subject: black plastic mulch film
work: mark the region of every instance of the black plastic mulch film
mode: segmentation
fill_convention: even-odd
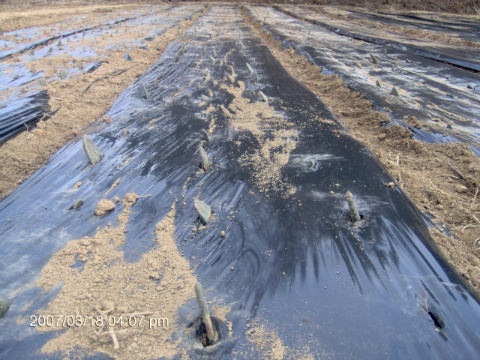
[[[283,13],[284,8],[258,7],[248,6],[247,10],[256,21],[260,21],[276,40],[281,40],[283,48],[291,48],[322,68],[323,75],[338,75],[352,89],[361,93],[373,102],[375,110],[383,112],[388,111],[389,117],[395,122],[410,129],[416,139],[432,143],[439,142],[466,142],[476,154],[480,156],[480,127],[478,121],[478,109],[480,105],[480,75],[423,57],[383,39],[381,43],[358,41],[351,37],[343,35],[341,31],[331,31],[321,26],[315,25]],[[428,130],[409,127],[403,121],[406,116],[414,116],[426,126]],[[399,96],[391,96],[393,86],[401,90]],[[440,127],[436,126],[438,119],[446,120],[447,126]],[[309,11],[310,16],[319,16],[315,12]],[[289,14],[296,8],[287,8]]]
[[[204,354],[187,349],[191,358],[231,359],[241,349],[242,358],[258,359],[266,357],[250,345],[245,333],[247,322],[255,318],[268,323],[289,350],[307,347],[314,358],[363,359],[477,359],[480,352],[480,307],[478,301],[429,245],[431,241],[423,217],[400,189],[385,186],[391,179],[379,162],[357,141],[350,137],[322,102],[287,72],[248,27],[235,6],[214,6],[183,35],[184,41],[171,43],[156,64],[121,94],[107,114],[115,121],[91,136],[105,157],[95,167],[89,166],[80,141],[71,142],[57,152],[49,162],[0,203],[0,289],[12,306],[0,325],[0,358],[38,358],[40,348],[56,334],[43,335],[16,320],[46,306],[56,294],[31,287],[13,293],[34,280],[53,254],[64,247],[69,240],[90,236],[113,220],[118,211],[106,217],[94,218],[93,211],[97,202],[118,177],[123,181],[108,195],[121,197],[128,192],[152,195],[133,206],[124,252],[126,260],[132,261],[154,244],[144,245],[143,236],[154,233],[155,225],[170,211],[165,205],[184,195],[186,206],[176,202],[175,235],[178,247],[191,264],[211,299],[222,298],[231,308],[232,335],[214,353]],[[288,162],[281,168],[278,184],[291,184],[296,191],[290,192],[269,185],[259,190],[254,167],[242,162],[242,158],[259,150],[278,128],[263,118],[261,137],[246,130],[232,128],[229,117],[242,117],[241,109],[232,108],[233,97],[228,88],[237,88],[245,86],[242,97],[253,103],[268,101],[269,105],[289,123],[284,130],[294,130],[296,134],[282,140],[293,143]],[[197,217],[192,208],[196,197],[210,205],[216,217],[204,230],[192,233],[191,228]],[[199,160],[197,152],[203,129],[207,129],[214,117],[215,127],[205,149],[211,163],[210,171],[198,172]],[[350,221],[345,195],[347,189],[354,194],[363,220],[361,226],[354,226]],[[83,184],[74,195],[86,201],[78,211],[67,211],[73,199],[64,196],[80,180]],[[214,40],[207,35],[220,26],[222,34]],[[227,239],[216,235],[228,228]],[[216,108],[215,112],[206,112],[210,105]],[[151,127],[152,119],[160,119]],[[120,135],[128,128],[128,136]]]

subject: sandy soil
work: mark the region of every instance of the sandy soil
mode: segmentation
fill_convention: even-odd
[[[323,76],[318,66],[312,64],[305,57],[297,55],[292,49],[286,50],[281,47],[281,42],[273,40],[271,34],[263,30],[261,25],[252,21],[244,11],[244,16],[257,34],[267,45],[275,56],[287,70],[319,97],[334,113],[355,138],[363,143],[380,161],[396,181],[396,186],[400,186],[414,202],[420,210],[434,215],[436,226],[429,229],[434,241],[434,245],[473,290],[480,295],[480,217],[480,159],[474,155],[467,145],[454,143],[440,144],[429,144],[412,139],[413,134],[409,130],[396,125],[387,128],[382,124],[391,121],[387,115],[372,110],[372,104],[362,95],[349,89],[338,76]],[[456,237],[447,237],[441,230],[444,225],[448,226]],[[413,118],[404,120],[413,127],[422,127],[420,123]],[[390,101],[396,101],[392,95]]]
[[[245,154],[238,160],[241,165],[246,167],[251,166],[254,170],[253,180],[258,190],[266,193],[269,190],[275,190],[283,193],[291,194],[296,191],[295,187],[291,184],[283,183],[281,177],[281,171],[284,165],[288,164],[290,152],[296,148],[296,141],[292,140],[295,136],[297,132],[290,123],[279,114],[275,113],[274,108],[270,105],[268,101],[253,103],[241,96],[245,89],[245,83],[239,82],[240,87],[228,86],[221,86],[234,96],[234,98],[230,107],[232,112],[222,107],[224,112],[229,119],[231,126],[236,130],[241,129],[250,131],[257,139],[261,147],[253,153]],[[243,115],[240,117],[231,115],[239,112]],[[265,122],[263,119],[269,119]],[[267,130],[269,130],[267,137]]]
[[[181,255],[176,246],[174,236],[175,203],[170,212],[156,227],[156,233],[158,246],[142,256],[137,263],[127,263],[120,248],[125,241],[131,206],[140,201],[135,193],[125,194],[122,203],[124,208],[118,217],[119,226],[110,226],[100,230],[93,236],[70,241],[64,249],[54,255],[43,269],[35,285],[48,289],[63,282],[62,290],[40,315],[56,317],[54,326],[37,328],[41,331],[56,331],[68,328],[61,335],[48,342],[41,350],[45,353],[61,352],[82,358],[86,354],[76,354],[75,346],[84,349],[91,354],[102,352],[114,358],[130,358],[153,359],[161,357],[171,358],[176,355],[184,354],[186,350],[178,347],[180,343],[172,340],[174,332],[178,330],[177,314],[178,308],[194,297],[195,278],[187,260]],[[73,317],[78,325],[69,327],[64,325],[64,321],[73,321]],[[72,268],[77,262],[84,264],[82,269]]]

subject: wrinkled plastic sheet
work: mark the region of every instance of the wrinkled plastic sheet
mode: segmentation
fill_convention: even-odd
[[[99,31],[104,32],[109,29],[115,28],[118,24],[129,23],[135,21],[144,22],[148,21],[148,17],[159,19],[157,15],[152,15],[153,11],[146,11],[143,8],[139,11],[130,11],[129,17],[125,12],[120,13],[120,16],[116,19],[98,23],[90,26],[74,29],[66,32],[62,32],[58,30],[64,26],[68,26],[72,23],[77,24],[82,17],[70,19],[58,24],[57,28],[52,28],[49,26],[43,26],[17,30],[6,33],[4,35],[14,36],[16,40],[13,42],[0,39],[0,48],[8,47],[7,51],[0,51],[0,60],[9,57],[14,54],[24,53],[47,45],[58,40],[71,39],[78,34],[86,35],[94,33]],[[157,10],[167,11],[175,6],[169,5]],[[52,35],[40,38],[41,35],[47,33]]]
[[[410,128],[416,139],[428,142],[466,142],[476,150],[480,149],[480,125],[478,115],[480,108],[480,95],[468,87],[480,86],[480,75],[431,60],[411,53],[380,45],[353,40],[322,28],[316,25],[307,23],[268,7],[249,6],[248,10],[255,20],[261,22],[277,41],[281,39],[283,48],[293,48],[298,54],[303,55],[312,63],[321,67],[324,75],[339,75],[349,87],[371,100],[377,110],[383,112],[388,108],[391,119],[404,126],[403,120],[404,116],[414,116],[429,127],[429,132],[419,129]],[[451,128],[436,128],[438,118],[447,120]],[[393,85],[401,92],[399,97],[391,96]],[[376,58],[377,64],[372,64],[372,56]],[[377,80],[382,86],[376,85]]]
[[[88,27],[74,30],[64,33],[58,35],[52,36],[30,43],[23,47],[12,50],[0,52],[0,60],[10,57],[14,54],[18,54],[33,50],[39,47],[45,46],[52,42],[60,39],[67,38],[74,35],[97,28],[100,25],[96,25]],[[122,22],[127,21],[134,18],[127,18],[123,19],[117,20],[112,23],[103,24],[103,26],[108,25],[115,25]]]
[[[373,43],[392,47],[400,50],[407,51],[420,56],[431,59],[444,62],[480,72],[480,52],[477,48],[466,49],[465,47],[450,45],[447,47],[430,42],[422,41],[414,41],[404,36],[402,40],[395,40],[379,36],[374,27],[358,26],[351,22],[344,22],[341,27],[336,24],[330,24],[329,18],[316,13],[312,10],[308,10],[296,7],[282,5],[273,7],[289,15],[312,22],[338,34]]]
[[[439,14],[431,15],[407,14],[399,13],[395,14],[386,12],[374,13],[366,13],[362,11],[349,11],[348,17],[352,19],[357,19],[371,21],[389,26],[401,27],[414,30],[424,30],[443,35],[447,35],[467,41],[472,41],[480,44],[480,27],[477,21],[471,17],[466,17],[459,15],[449,15]]]
[[[132,207],[124,253],[127,261],[133,261],[155,245],[154,226],[166,216],[174,200],[181,198],[187,203],[176,202],[175,233],[177,244],[211,299],[221,300],[231,307],[232,335],[211,353],[200,353],[182,342],[191,358],[230,359],[240,352],[243,358],[260,359],[266,356],[252,347],[245,335],[246,324],[254,318],[269,326],[289,349],[308,349],[314,358],[353,359],[366,358],[417,359],[476,359],[480,350],[480,307],[478,301],[432,247],[428,231],[420,213],[399,188],[390,189],[383,184],[393,181],[376,159],[357,141],[350,137],[322,102],[288,73],[246,25],[235,6],[213,6],[186,34],[186,42],[172,42],[157,63],[121,94],[107,113],[114,121],[90,136],[106,156],[96,167],[89,166],[80,141],[71,142],[56,153],[49,162],[0,203],[0,295],[12,302],[12,306],[0,326],[0,358],[38,358],[40,347],[56,334],[41,335],[25,323],[14,321],[44,307],[54,298],[58,288],[46,293],[36,287],[20,288],[35,280],[53,253],[63,248],[68,241],[91,235],[114,220],[121,207],[108,217],[96,218],[91,215],[99,198],[118,178],[123,180],[108,195],[120,197],[132,191],[140,195],[152,194]],[[281,173],[281,181],[295,185],[297,192],[289,195],[274,189],[260,191],[253,180],[255,170],[239,161],[242,155],[258,150],[261,145],[258,138],[246,130],[234,130],[225,113],[215,112],[215,129],[206,150],[213,168],[205,173],[198,173],[198,148],[201,130],[207,128],[213,116],[205,111],[209,105],[229,107],[233,96],[221,85],[238,86],[240,80],[246,84],[246,91],[241,95],[254,103],[263,101],[260,90],[268,97],[271,104],[298,132],[297,143]],[[197,219],[192,206],[195,196],[212,206],[216,218],[203,231],[192,233],[191,228]],[[349,219],[344,193],[349,189],[357,198],[365,226],[353,227]],[[75,199],[65,196],[78,180],[85,182],[74,194],[86,202],[78,211],[66,211]],[[179,310],[181,323],[198,315],[198,310],[188,306]],[[220,37],[209,39],[217,26],[223,26]],[[267,134],[273,130],[265,120],[263,131]],[[229,229],[225,241],[218,234],[223,229]],[[130,136],[120,136],[123,129],[128,129]],[[310,121],[318,116],[326,122]],[[150,95],[148,99],[144,95],[144,85]],[[426,298],[429,311],[423,310]]]
[[[197,13],[203,9],[205,5],[183,5],[181,6],[169,6],[158,13],[150,11],[141,13],[137,16],[125,17],[85,28],[63,33],[36,41],[34,45],[20,46],[15,50],[10,51],[10,54],[24,52],[35,47],[35,53],[25,54],[23,60],[27,63],[32,60],[45,57],[54,57],[64,55],[69,55],[76,58],[89,58],[96,55],[94,46],[86,47],[80,46],[80,42],[100,36],[105,36],[119,30],[127,32],[132,28],[140,29],[144,28],[148,36],[154,37],[160,35],[168,29],[176,25],[182,20]],[[5,57],[0,65],[0,91],[11,91],[10,95],[0,103],[0,144],[22,131],[33,125],[49,111],[47,92],[34,82],[43,78],[43,71],[32,71],[22,63],[12,62]],[[109,61],[101,59],[87,64],[80,70],[77,66],[62,69],[68,78],[77,75],[81,72],[93,72],[104,63]],[[118,48],[129,50],[137,41],[129,40],[118,44]],[[62,39],[62,46],[52,45],[52,40]],[[47,27],[37,27],[36,31],[41,32]],[[144,44],[144,40],[140,39],[138,44]],[[165,14],[166,10],[172,10],[172,13]],[[43,79],[48,82],[52,79]],[[55,80],[60,78],[56,75]]]
[[[86,27],[79,28],[65,32],[57,33],[53,30],[53,35],[31,41],[40,34],[47,32],[51,32],[50,27],[43,26],[35,28],[34,34],[30,31],[23,30],[13,31],[6,34],[18,36],[21,41],[23,35],[29,42],[8,43],[9,49],[4,51],[0,51],[0,60],[7,58],[14,54],[20,54],[33,51],[33,53],[21,59],[26,61],[38,58],[61,54],[64,54],[76,57],[85,57],[89,55],[96,55],[91,46],[88,53],[79,50],[76,43],[86,40],[94,40],[98,37],[107,35],[119,29],[126,32],[132,28],[144,27],[151,37],[162,34],[166,28],[173,26],[185,18],[185,11],[192,11],[192,15],[204,8],[204,5],[182,5],[178,6],[170,5],[147,11],[141,10],[136,14],[128,16],[122,16],[117,19],[99,23]],[[63,42],[61,47],[54,46],[57,40]],[[136,42],[132,43],[136,45],[145,43],[140,39]],[[0,46],[8,44],[0,39]],[[164,16],[162,15],[171,10],[171,14]],[[123,46],[129,45],[129,40]],[[52,52],[49,51],[51,46]],[[66,20],[65,24],[69,24]]]
[[[48,102],[49,98],[47,91],[43,90],[12,101],[12,98],[0,102],[0,144],[1,144],[19,132],[20,132],[35,124],[41,119],[47,116],[50,109]]]

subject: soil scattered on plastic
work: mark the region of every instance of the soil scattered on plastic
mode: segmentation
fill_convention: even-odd
[[[171,340],[173,333],[178,329],[177,310],[189,300],[195,298],[194,287],[197,280],[190,269],[188,261],[182,257],[176,246],[174,236],[175,206],[156,226],[156,246],[134,263],[127,263],[120,248],[124,244],[130,213],[130,207],[138,197],[135,193],[125,194],[123,201],[125,207],[118,217],[118,226],[110,225],[97,231],[95,235],[71,241],[60,251],[54,255],[43,269],[36,284],[46,290],[63,283],[60,291],[54,300],[49,303],[47,308],[40,311],[41,315],[59,315],[62,320],[50,327],[36,327],[40,331],[66,330],[47,343],[42,349],[45,354],[59,351],[68,356],[85,356],[85,354],[76,354],[78,348],[84,349],[88,355],[100,352],[117,359],[133,358],[152,359],[161,357],[170,358],[176,355],[184,355],[185,350],[179,347],[179,342]],[[64,326],[63,317],[73,316],[79,326]],[[120,347],[114,350],[113,332]],[[79,261],[83,263],[83,269],[73,266]],[[156,319],[156,327],[151,327],[151,319]],[[101,322],[101,312],[108,318]]]
[[[227,337],[231,338],[232,336],[233,326],[232,322],[228,321],[227,316],[230,312],[231,308],[227,306],[223,306],[216,304],[215,305],[216,301],[213,301],[214,305],[211,308],[214,317],[215,317],[221,321],[227,326],[229,332]]]
[[[276,360],[280,360],[284,359],[286,355],[287,349],[283,344],[280,338],[273,331],[268,329],[264,324],[260,324],[256,323],[251,324],[246,331],[246,334],[249,341],[257,347],[257,351],[269,359]]]
[[[379,22],[370,21],[362,19],[354,19],[348,16],[349,12],[338,8],[327,6],[323,6],[321,7],[313,5],[309,5],[304,7],[306,7],[330,18],[346,22],[347,23],[356,23],[364,25],[387,32],[391,32],[409,37],[417,40],[419,39],[427,41],[434,41],[447,44],[458,45],[467,47],[480,48],[480,43],[476,43],[472,41],[464,40],[458,37],[448,35],[433,31],[425,30],[417,28],[392,25],[386,25]]]
[[[313,360],[317,358],[324,358],[320,355],[315,356],[311,353],[308,345],[304,344],[300,347],[300,346],[292,348],[285,346],[272,325],[265,321],[259,318],[258,318],[247,324],[246,335],[248,340],[256,349],[263,359],[276,360],[288,359],[289,360]]]
[[[129,53],[134,61],[123,60],[124,51],[116,51],[114,47],[125,42],[137,40],[145,35],[145,29],[141,28],[124,33],[114,34],[110,37],[99,37],[95,39],[96,57],[91,61],[106,59],[109,63],[104,63],[93,73],[81,73],[61,81],[58,77],[61,69],[77,68],[79,62],[77,58],[65,55],[51,56],[30,61],[25,65],[33,71],[43,71],[46,83],[42,88],[46,89],[50,97],[49,104],[52,111],[59,110],[48,120],[40,122],[41,126],[22,132],[0,146],[0,199],[4,198],[26,179],[47,162],[48,158],[56,151],[70,140],[83,136],[86,128],[96,121],[101,121],[115,99],[159,58],[170,42],[180,36],[202,13],[197,13],[188,20],[183,20],[147,44],[148,50],[134,45]],[[80,48],[92,48],[91,40],[85,38],[76,45]],[[162,11],[163,7],[157,7],[156,10],[160,16],[168,16],[170,10]],[[8,61],[21,61],[19,54],[11,56]],[[119,12],[108,13],[108,17],[120,18]],[[76,29],[79,25],[73,24],[68,29],[64,24],[65,30]],[[104,23],[107,19],[100,17],[95,23]],[[28,91],[28,87],[36,84],[27,84],[23,87]],[[114,72],[118,70],[126,70],[118,74]],[[111,50],[101,50],[107,48]]]
[[[97,216],[101,216],[115,209],[115,203],[110,200],[106,199],[101,199],[98,203],[94,212],[94,215]]]
[[[247,22],[287,70],[319,97],[333,112],[354,138],[362,142],[380,161],[387,169],[399,187],[412,199],[420,211],[434,215],[434,226],[429,229],[433,240],[432,246],[440,252],[472,289],[480,296],[480,248],[478,239],[480,239],[480,160],[466,144],[454,143],[442,143],[432,144],[413,139],[413,133],[406,128],[396,125],[385,127],[391,120],[387,114],[373,111],[371,102],[361,94],[348,88],[338,76],[321,74],[321,68],[311,63],[303,56],[297,55],[293,49],[283,49],[280,41],[275,41],[272,35],[259,24],[250,19],[247,12],[243,10],[243,15]],[[404,118],[406,123],[414,127],[422,126],[415,118]],[[446,226],[451,230],[455,237],[446,237],[441,230]]]
[[[291,194],[295,192],[295,187],[283,181],[281,174],[282,167],[288,163],[290,152],[296,148],[295,139],[297,132],[292,123],[289,122],[268,103],[263,101],[253,102],[243,96],[245,89],[245,84],[239,81],[237,86],[222,84],[222,88],[234,96],[232,101],[227,109],[222,106],[222,110],[228,118],[233,129],[239,131],[245,130],[255,136],[261,148],[243,155],[238,160],[241,166],[248,166],[253,168],[252,175],[252,180],[259,190],[263,192],[270,190],[281,191],[285,194]]]
[[[128,193],[123,197],[122,201],[123,205],[128,206],[132,206],[136,203],[139,198],[139,197],[137,194],[133,193]]]

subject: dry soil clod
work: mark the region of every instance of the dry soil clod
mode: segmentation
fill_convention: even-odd
[[[123,197],[122,201],[123,205],[130,206],[134,205],[137,201],[139,198],[139,196],[137,194],[133,193],[128,193]]]
[[[203,289],[200,283],[195,284],[195,291],[197,300],[202,317],[203,322],[205,326],[209,343],[209,344],[213,344],[215,341],[215,334],[211,320]]]
[[[212,213],[211,208],[211,207],[201,200],[195,199],[194,202],[194,210],[196,211],[200,218],[202,222],[206,225],[209,221]]]
[[[96,216],[100,216],[105,214],[108,212],[112,211],[115,207],[115,203],[107,199],[104,199],[100,200],[94,212],[95,217]]]
[[[349,191],[347,191],[346,196],[349,208],[350,216],[352,220],[352,222],[356,222],[361,220],[360,216],[358,212],[356,203],[354,198],[351,192]]]
[[[103,155],[87,134],[83,138],[83,147],[91,165],[94,165],[101,161],[103,157]]]

